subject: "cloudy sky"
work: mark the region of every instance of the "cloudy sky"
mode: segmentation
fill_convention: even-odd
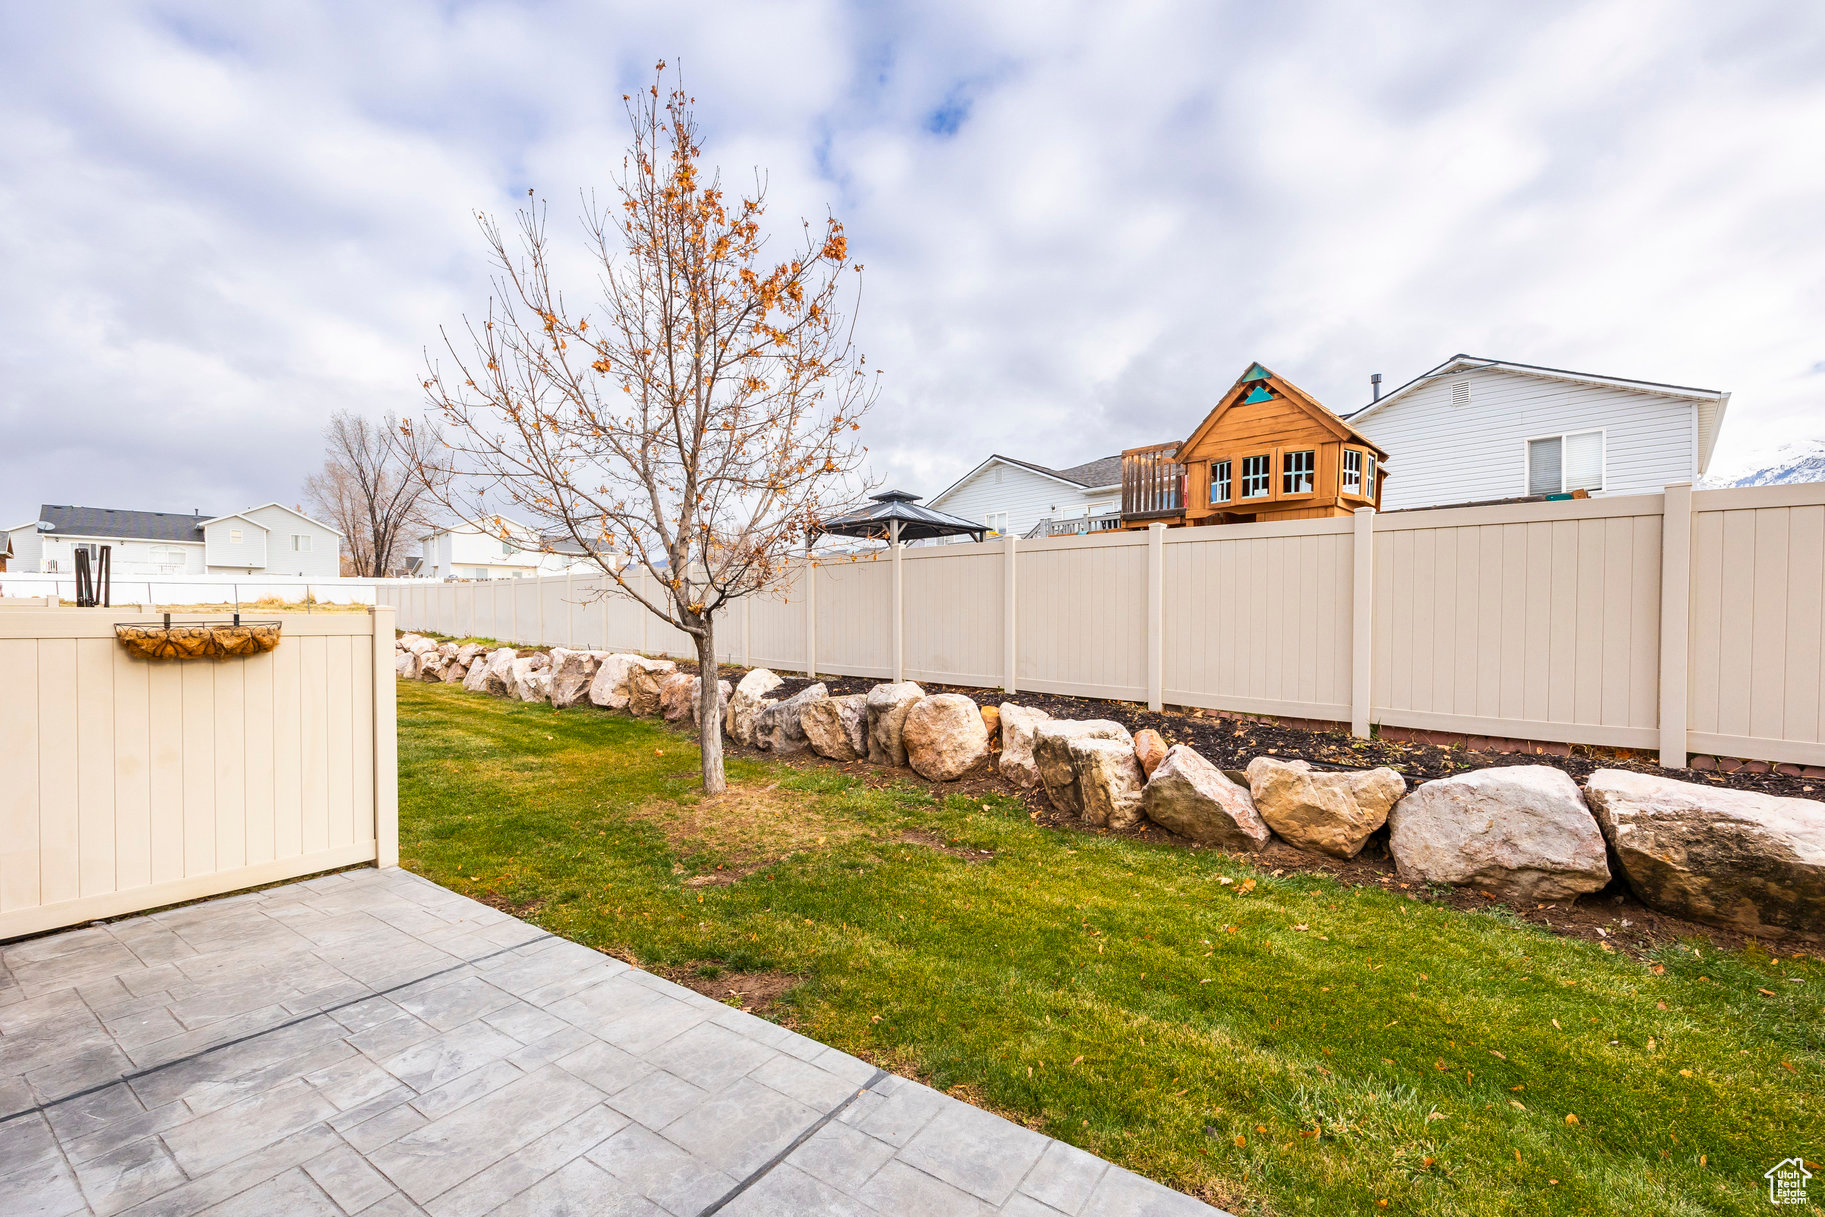
[[[487,271],[472,212],[510,212],[532,187],[554,201],[554,231],[567,234],[577,189],[606,186],[627,140],[621,93],[648,81],[655,58],[682,63],[714,159],[737,181],[764,167],[776,221],[835,212],[867,268],[858,335],[885,382],[866,432],[878,476],[930,494],[993,450],[1061,466],[1181,433],[1256,358],[1344,413],[1364,403],[1371,371],[1396,385],[1458,351],[1734,392],[1714,470],[1751,466],[1778,442],[1825,436],[1825,8],[1805,3],[1099,3],[460,3],[0,3],[0,527],[28,519],[41,501],[214,513],[299,494],[333,409],[415,412],[423,354],[441,326],[485,306]]]

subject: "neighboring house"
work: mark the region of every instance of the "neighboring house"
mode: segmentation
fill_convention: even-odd
[[[274,574],[333,577],[339,574],[341,534],[336,529],[275,502],[220,517],[43,504],[36,519],[6,530],[17,560],[11,566],[16,572],[74,573],[76,551],[85,548],[94,560],[103,546],[109,546],[112,575],[116,578],[193,574]]]
[[[1729,393],[1554,369],[1459,354],[1347,417],[1349,424],[1387,451],[1393,477],[1386,489],[1383,508],[1395,510],[1584,491],[1591,494],[1655,493],[1673,482],[1697,482],[1707,469],[1729,401]]]
[[[507,535],[504,539],[498,529],[473,522],[463,522],[435,530],[422,538],[422,554],[415,575],[426,578],[475,580],[517,578],[557,574],[591,565],[583,548],[571,540],[547,541],[527,526],[502,517]]]
[[[1379,507],[1386,474],[1387,453],[1298,387],[1257,362],[1250,365],[1185,439],[1127,450],[1121,456],[1122,526],[1136,529],[1157,521],[1172,525],[1205,525],[1346,516],[1361,507]]]
[[[932,509],[983,523],[999,534],[1044,535],[1119,527],[1121,457],[1106,457],[1059,470],[995,453],[925,504]]]

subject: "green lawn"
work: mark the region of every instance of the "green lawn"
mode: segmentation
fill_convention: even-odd
[[[701,806],[691,738],[622,715],[483,699],[452,686],[400,683],[401,863],[456,890],[509,902],[552,932],[656,966],[788,971],[803,981],[769,1016],[1241,1213],[1762,1213],[1768,1205],[1761,1172],[1783,1157],[1823,1158],[1820,963],[1685,943],[1645,964],[1487,913],[1465,913],[1309,876],[1272,877],[1226,856],[1038,827],[1014,800],[936,799],[908,785],[868,783],[816,765],[731,761],[732,796]]]

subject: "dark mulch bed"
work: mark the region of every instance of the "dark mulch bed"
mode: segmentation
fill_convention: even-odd
[[[1628,750],[1574,745],[1569,756],[1515,752],[1484,752],[1388,739],[1358,739],[1344,732],[1313,731],[1264,719],[1221,716],[1212,711],[1184,710],[1151,711],[1136,703],[1023,692],[1011,695],[1000,690],[926,684],[927,692],[960,693],[987,707],[1009,701],[1043,710],[1060,719],[1111,719],[1134,731],[1152,727],[1171,744],[1186,743],[1220,768],[1241,769],[1257,755],[1306,760],[1317,768],[1391,767],[1413,784],[1466,771],[1497,766],[1546,764],[1560,768],[1581,782],[1602,767],[1626,769],[1685,781],[1825,801],[1825,781],[1773,773],[1730,773],[1664,769],[1643,755]],[[820,678],[832,695],[864,693],[881,681],[839,676]],[[789,697],[812,683],[803,677],[781,676],[786,682],[774,696]],[[748,669],[724,667],[724,677],[737,681]]]

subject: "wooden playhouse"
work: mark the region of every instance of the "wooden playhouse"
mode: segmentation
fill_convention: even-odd
[[[1158,520],[1173,525],[1199,525],[1342,516],[1364,506],[1379,508],[1387,454],[1314,398],[1256,362],[1233,385],[1187,439],[1122,452],[1123,528],[1140,528]]]

